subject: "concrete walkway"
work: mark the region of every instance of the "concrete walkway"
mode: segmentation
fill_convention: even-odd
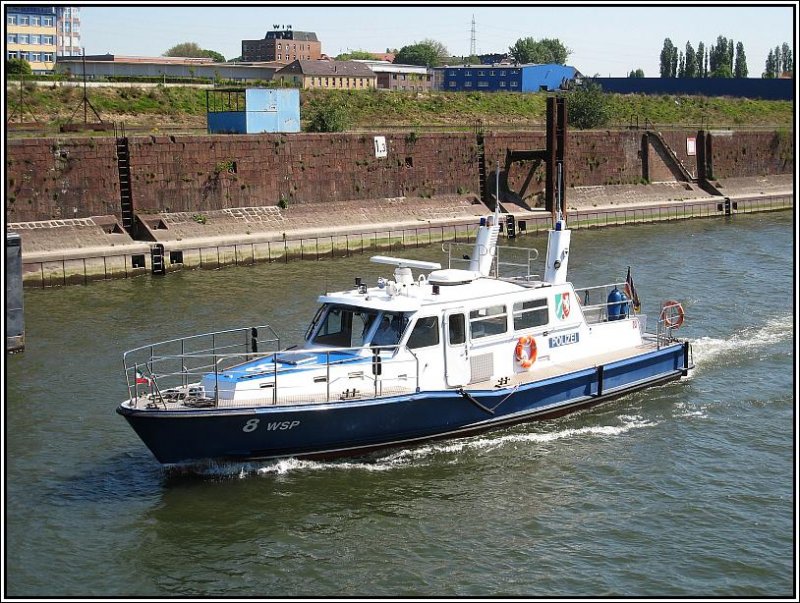
[[[20,234],[26,284],[46,286],[147,273],[151,270],[152,244],[163,244],[167,270],[286,259],[346,255],[356,250],[402,247],[469,236],[479,217],[490,212],[474,194],[419,198],[408,197],[313,204],[298,204],[287,208],[271,207],[232,208],[202,213],[143,214],[138,216],[151,241],[133,240],[114,216],[7,224],[8,231]],[[726,197],[733,203],[745,199],[755,207],[761,198],[769,201],[769,208],[793,207],[794,175],[728,179],[713,182],[724,197],[709,194],[691,183],[667,182],[644,185],[619,185],[570,188],[565,195],[569,214],[587,217],[594,225],[656,220],[659,216],[682,217],[716,215]],[[550,216],[542,207],[527,210],[514,205],[515,221],[530,223],[528,231],[548,229]]]

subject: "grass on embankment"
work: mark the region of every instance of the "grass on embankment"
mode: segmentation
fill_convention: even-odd
[[[545,122],[546,93],[411,92],[324,90],[303,90],[301,94],[301,121],[306,124],[314,112],[330,106],[345,107],[350,129],[384,126],[423,128],[427,126],[470,128],[480,121],[485,127],[498,126],[542,127]],[[626,95],[608,94],[609,120],[605,127],[626,127],[632,124],[683,127],[749,128],[754,127],[793,128],[793,108],[791,102],[712,97],[659,95]],[[126,84],[115,87],[90,88],[87,94],[91,104],[105,121],[165,129],[175,126],[206,128],[206,90],[186,87],[165,87],[143,88]],[[18,118],[21,97],[24,121],[31,121],[32,115],[41,124],[54,129],[71,118],[78,122],[83,120],[83,90],[79,87],[36,86],[26,82],[21,96],[17,86],[7,86],[7,111]],[[90,109],[89,121],[96,121]]]

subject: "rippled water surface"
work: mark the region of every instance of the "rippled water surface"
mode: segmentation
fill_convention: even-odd
[[[583,596],[793,596],[794,579],[794,281],[793,214],[777,213],[573,232],[569,277],[578,287],[622,280],[630,263],[645,310],[652,316],[665,298],[681,299],[688,315],[681,334],[692,341],[696,368],[689,379],[640,392],[595,409],[548,422],[523,425],[477,437],[388,452],[364,459],[322,463],[294,460],[246,464],[206,464],[163,470],[114,408],[125,395],[121,352],[145,343],[210,330],[270,322],[289,343],[299,341],[322,291],[349,287],[357,274],[370,282],[387,271],[366,257],[198,271],[25,293],[26,352],[5,359],[5,587],[7,596],[312,596],[316,595]],[[443,255],[437,247],[391,252],[432,261]],[[545,240],[529,235],[516,242],[544,250]]]

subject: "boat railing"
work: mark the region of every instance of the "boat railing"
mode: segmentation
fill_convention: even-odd
[[[280,338],[270,325],[260,325],[205,333],[153,343],[130,350],[123,354],[123,366],[130,398],[136,398],[143,391],[153,391],[159,399],[163,398],[162,390],[177,388],[188,388],[198,375],[233,367],[238,363],[246,362],[263,353],[271,353],[280,350]]]
[[[654,335],[658,349],[665,345],[674,344],[678,339],[675,335],[675,331],[680,327],[682,323],[676,325],[671,318],[667,316],[662,312],[656,322],[656,331]],[[662,305],[662,309],[664,306],[665,301]]]
[[[626,297],[621,301],[608,301],[608,296],[615,287],[624,293],[626,282],[598,286],[576,289],[575,291],[587,324],[594,324],[620,319],[636,318],[640,321],[642,334],[647,334],[656,341],[658,349],[665,345],[671,344],[676,341],[675,332],[680,325],[676,326],[673,319],[660,315],[656,323],[655,332],[647,331],[648,324],[646,315],[634,310],[632,300]],[[602,300],[598,303],[590,303],[594,299]]]
[[[144,346],[124,353],[124,365],[131,403],[135,406],[140,403],[174,409],[175,405],[187,407],[221,407],[280,405],[340,401],[411,393],[419,390],[419,362],[414,354],[398,354],[399,346],[382,346],[373,349],[362,347],[311,349],[306,348],[281,350],[277,335],[269,339],[258,339],[258,333],[266,329],[269,334],[274,335],[272,328],[266,325],[198,335]],[[219,384],[227,372],[246,364],[249,379],[245,380],[245,392],[236,392],[242,397],[236,397]],[[307,379],[288,378],[293,367],[313,367],[314,373]],[[210,377],[214,386],[204,386]]]
[[[634,314],[631,300],[608,302],[609,294],[616,288],[624,292],[625,282],[575,289],[575,293],[587,324],[594,324],[628,317]]]
[[[526,281],[540,280],[540,276],[534,273],[534,266],[539,257],[538,250],[531,248],[499,246],[494,246],[493,277]],[[454,242],[442,243],[442,251],[448,254],[448,268],[459,268],[464,269],[471,261],[471,254],[474,249],[474,245]],[[491,249],[479,244],[479,253],[483,255],[491,253]]]

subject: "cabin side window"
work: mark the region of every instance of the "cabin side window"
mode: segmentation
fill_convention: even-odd
[[[514,303],[513,308],[514,329],[518,331],[548,324],[549,318],[547,302],[545,298]]]
[[[406,345],[410,349],[416,349],[440,344],[438,318],[434,316],[428,317],[419,318],[416,323]]]
[[[470,311],[470,335],[472,339],[476,339],[489,336],[501,334],[507,332],[507,311],[505,305],[497,305]]]
[[[458,314],[451,314],[448,318],[449,345],[458,345],[466,343],[465,315],[460,313]]]

